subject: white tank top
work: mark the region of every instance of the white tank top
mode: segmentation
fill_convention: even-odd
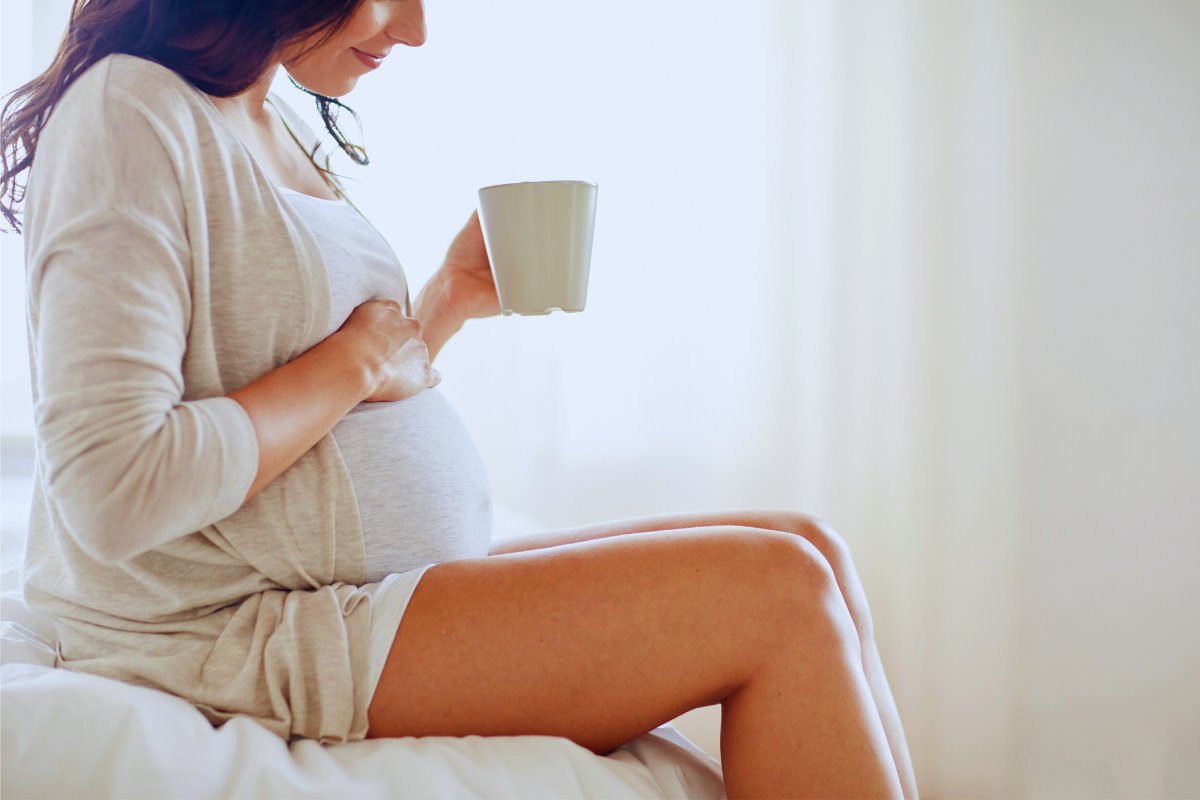
[[[492,522],[492,487],[473,437],[458,412],[435,386],[403,401],[359,403],[331,431],[347,465],[356,496],[365,539],[367,584],[431,563],[487,556],[490,545]],[[339,329],[354,308],[367,300],[392,298],[404,304],[408,288],[403,268],[388,243],[365,218],[346,200],[327,200],[280,187],[284,196],[311,229],[323,255],[332,300],[328,335]]]

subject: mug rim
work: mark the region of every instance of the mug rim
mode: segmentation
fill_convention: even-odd
[[[585,185],[594,188],[598,188],[598,184],[592,181],[568,179],[558,180],[523,181],[490,185],[482,187],[477,191],[482,192],[487,190],[504,188],[527,185],[550,185],[554,184],[575,185]]]

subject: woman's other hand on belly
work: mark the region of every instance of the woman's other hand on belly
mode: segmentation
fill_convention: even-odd
[[[442,377],[431,365],[428,347],[422,335],[422,325],[418,319],[404,315],[400,304],[394,299],[368,301],[356,307],[341,328],[333,335],[347,338],[364,367],[370,389],[364,401],[372,402],[405,400],[440,383]]]

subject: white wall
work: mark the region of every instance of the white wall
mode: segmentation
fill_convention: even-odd
[[[1058,2],[1026,5],[1021,23],[1021,121],[1018,144],[1021,232],[1016,261],[1022,268],[1021,367],[1023,418],[1021,475],[1025,517],[1023,698],[1028,784],[1045,796],[1181,796],[1200,794],[1200,393],[1200,49],[1200,4],[1192,2],[1128,3]]]
[[[816,261],[824,323],[814,334],[825,354],[820,370],[805,370],[807,387],[795,399],[814,408],[810,438],[797,442],[814,456],[800,476],[821,482],[820,507],[848,536],[870,597],[880,646],[911,745],[921,787],[927,796],[1018,796],[1023,772],[1018,750],[1023,730],[1013,707],[1019,696],[1019,619],[1013,599],[1020,592],[1019,463],[1014,439],[1020,427],[1014,332],[1020,298],[1011,256],[1015,231],[1013,208],[1014,7],[1007,3],[876,4],[831,2],[832,22],[823,34],[829,42],[834,103],[807,110],[807,124],[829,126],[827,142],[801,158],[833,165],[823,207],[829,222],[811,232],[827,245],[804,262]]]
[[[32,430],[32,415],[25,328],[22,239],[10,234],[0,234],[0,435],[10,437],[28,437]],[[6,94],[32,78],[38,71],[47,68],[64,31],[70,8],[70,2],[31,3],[20,0],[6,0],[0,7],[0,43],[0,94]]]
[[[831,4],[833,104],[806,106],[807,119],[830,130],[801,161],[833,163],[825,210],[832,230],[804,263],[824,261],[822,346],[827,358],[814,386],[819,434],[808,439],[824,461],[820,507],[848,533],[872,600],[882,649],[926,794],[950,797],[1180,797],[1200,794],[1200,491],[1200,317],[1194,311],[1200,279],[1200,4],[1189,2],[946,2]]]

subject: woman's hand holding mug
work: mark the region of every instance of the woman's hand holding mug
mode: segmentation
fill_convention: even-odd
[[[482,232],[478,212],[474,212],[452,242],[440,271],[453,307],[453,312],[462,321],[496,316],[501,313],[501,307]]]
[[[421,334],[421,324],[417,319],[403,315],[401,303],[391,299],[367,301],[356,307],[337,333],[353,337],[355,351],[360,357],[369,377],[371,389],[364,401],[377,402],[404,400],[440,383],[441,375],[431,366],[427,346]]]

